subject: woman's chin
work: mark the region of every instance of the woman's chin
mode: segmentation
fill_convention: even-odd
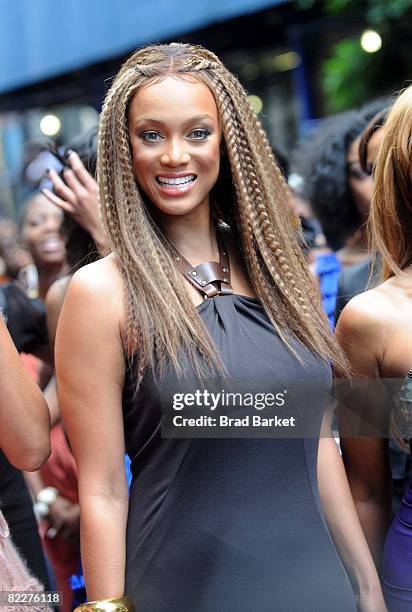
[[[60,253],[49,253],[47,254],[43,254],[37,259],[36,264],[37,267],[40,268],[54,267],[63,266],[65,259],[65,255]]]
[[[153,203],[153,207],[155,208],[157,212],[164,216],[169,216],[173,217],[184,216],[191,214],[202,206],[203,202],[194,201],[193,198],[188,199],[180,198],[174,201],[170,201],[165,202],[164,200]]]

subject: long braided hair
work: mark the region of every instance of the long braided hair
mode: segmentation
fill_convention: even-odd
[[[328,362],[332,361],[338,371],[346,372],[345,361],[332,335],[311,276],[297,239],[298,223],[289,201],[289,193],[282,174],[277,165],[265,133],[248,102],[245,91],[235,76],[231,74],[213,53],[199,46],[174,43],[167,45],[154,45],[139,49],[124,63],[114,80],[105,100],[100,121],[98,148],[98,176],[101,194],[103,222],[127,290],[128,319],[125,331],[125,350],[129,354],[138,349],[138,385],[146,368],[161,369],[168,360],[178,373],[182,371],[180,355],[185,354],[196,367],[198,372],[223,370],[214,345],[190,299],[184,299],[186,282],[176,266],[171,249],[152,217],[138,188],[132,165],[128,120],[128,106],[139,87],[171,75],[198,79],[206,84],[214,96],[220,118],[225,153],[211,203],[215,218],[229,226],[242,253],[250,280],[269,318],[282,338],[294,352],[292,338],[297,338],[312,351]]]

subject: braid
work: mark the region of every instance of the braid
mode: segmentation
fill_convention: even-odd
[[[288,320],[289,330],[299,337],[311,348],[318,350],[320,344],[324,352],[331,351],[327,341],[313,342],[313,336],[318,335],[319,319],[325,327],[324,334],[328,335],[326,318],[321,308],[319,297],[315,290],[315,286],[293,231],[297,224],[294,220],[289,202],[289,191],[286,187],[283,176],[275,161],[265,134],[249,105],[244,105],[244,113],[237,113],[239,120],[235,120],[236,96],[241,95],[243,91],[236,78],[232,77],[229,85],[224,89],[221,83],[215,83],[215,93],[222,116],[222,122],[227,121],[225,136],[227,148],[233,150],[232,171],[237,167],[243,170],[239,177],[243,174],[243,188],[238,195],[238,205],[241,210],[244,199],[241,195],[246,194],[247,218],[249,222],[249,232],[244,235],[247,257],[251,278],[259,278],[256,273],[257,262],[253,252],[253,238],[255,239],[270,279],[278,291],[270,292],[267,300],[259,291],[259,281],[254,288],[260,296],[269,314],[273,312],[272,322],[280,333],[278,320],[284,321],[284,317],[279,318],[277,305],[281,299],[290,312],[295,311],[295,321]],[[288,225],[282,220],[282,226],[274,214],[275,207],[270,205],[273,200],[273,192],[280,195],[278,203],[288,218]],[[279,236],[285,233],[284,229],[289,229],[288,243],[281,244],[275,233],[277,227]],[[298,286],[297,277],[305,289],[305,295]],[[265,150],[265,155],[260,154],[256,142]],[[302,327],[300,320],[303,314],[307,323]],[[288,265],[288,261],[296,261],[295,269]],[[252,273],[251,264],[256,268]],[[295,274],[298,266],[299,275]],[[268,277],[263,282],[268,283]],[[260,160],[267,162],[262,164]]]
[[[233,165],[238,171],[242,188],[237,198],[242,211],[242,205],[246,204],[246,216],[251,224],[252,234],[261,246],[263,259],[267,265],[271,266],[269,251],[272,251],[282,264],[282,250],[271,231],[271,223],[260,187],[254,163],[250,153],[250,147],[245,137],[243,128],[236,119],[234,104],[219,87],[218,100],[220,96],[222,106],[229,111],[223,113],[222,119],[227,121],[227,147],[233,155]],[[289,292],[285,283],[278,273],[273,269],[274,278],[281,292],[288,296]]]

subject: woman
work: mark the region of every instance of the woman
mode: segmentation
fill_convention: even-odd
[[[104,232],[100,219],[98,184],[95,179],[96,175],[97,149],[97,126],[76,137],[68,146],[63,157],[52,147],[47,148],[54,156],[58,156],[58,161],[64,162],[63,171],[59,174],[51,167],[47,173],[48,183],[54,189],[45,188],[41,190],[44,195],[64,213],[63,231],[65,238],[69,270],[72,274],[76,269],[99,258],[99,253],[104,253],[106,249]]]
[[[51,359],[51,353],[47,338],[43,301],[50,285],[65,270],[65,246],[60,230],[63,215],[42,193],[36,193],[29,197],[23,206],[20,225],[20,237],[25,246],[29,250],[37,270],[38,281],[35,293],[40,299],[25,299],[24,295],[17,300],[20,290],[16,287],[12,287],[13,295],[10,289],[8,325],[14,341],[19,345],[19,349],[32,350],[45,361],[39,361],[31,355],[24,355],[24,364],[44,386],[51,374],[49,363]],[[22,474],[10,464],[4,454],[0,453],[0,486],[2,502],[2,508],[14,540],[19,549],[43,584],[48,587],[49,580],[44,562],[43,553],[38,533],[38,526],[34,516],[32,500]],[[31,482],[36,481],[36,473],[26,474],[26,479]],[[24,308],[15,309],[21,301]],[[30,304],[26,306],[24,300]],[[42,345],[38,346],[41,339]]]
[[[403,383],[401,391],[394,396],[394,418],[402,432],[401,438],[409,439],[411,388],[405,378],[412,364],[412,330],[410,320],[412,301],[412,188],[411,184],[412,154],[412,86],[399,96],[389,113],[383,129],[383,139],[374,170],[376,190],[372,203],[370,223],[374,249],[380,254],[382,261],[382,284],[354,298],[343,311],[337,330],[338,337],[348,356],[356,376],[374,379],[373,392],[367,395],[363,409],[364,418],[380,422],[383,427],[388,426],[389,416],[384,403],[385,379],[396,379]],[[388,452],[388,438],[382,437],[347,438],[341,445],[351,487],[366,536],[377,565],[381,565],[384,542],[390,520],[391,498],[391,479]],[[410,484],[400,509],[393,522],[386,540],[382,566],[385,596],[390,610],[398,611],[409,610],[412,604],[412,587],[410,567],[412,548],[410,506],[412,489]],[[401,413],[406,409],[406,418]]]
[[[66,244],[66,257],[69,273],[63,276],[53,283],[47,293],[46,304],[48,327],[50,342],[53,350],[57,323],[67,287],[72,273],[77,269],[100,258],[95,241],[99,239],[99,245],[103,244],[102,229],[99,217],[99,206],[98,187],[94,177],[96,172],[97,138],[97,127],[77,137],[70,145],[65,156],[66,167],[60,176],[51,168],[48,175],[53,187],[53,192],[43,188],[42,193],[65,214],[61,230]],[[76,465],[68,444],[61,422],[57,422],[51,431],[52,454],[48,462],[44,464],[38,475],[33,492],[36,497],[44,487],[53,487],[57,495],[56,501],[45,510],[42,523],[43,544],[49,559],[52,563],[58,590],[63,593],[63,603],[61,612],[70,612],[73,608],[73,593],[71,585],[71,578],[78,573],[80,562],[80,514],[78,500]],[[53,390],[53,404],[58,414],[57,399],[55,393],[55,385],[49,385],[48,401],[50,406],[51,393]]]
[[[0,446],[10,462],[18,468],[31,471],[38,469],[50,454],[50,441],[49,437],[50,419],[46,404],[40,391],[22,366],[18,354],[2,320],[0,318],[0,385],[1,389],[0,412]],[[30,574],[24,562],[11,542],[7,524],[0,509],[0,590],[7,595],[6,591],[42,591],[43,587],[37,579]],[[31,606],[32,610],[44,610],[45,606]],[[23,610],[25,606],[17,606],[16,609]],[[8,602],[3,601],[3,606]]]
[[[316,258],[314,269],[319,278],[323,299],[323,305],[333,327],[343,307],[353,295],[365,289],[366,283],[362,275],[354,274],[355,266],[366,271],[367,278],[369,257],[365,227],[373,190],[373,181],[360,165],[359,150],[360,137],[368,122],[383,105],[375,102],[358,111],[350,111],[325,119],[312,137],[306,139],[297,149],[295,156],[295,169],[303,178],[302,195],[310,202],[325,234],[328,244],[337,253],[321,254]]]
[[[200,47],[173,43],[137,50],[120,70],[105,101],[100,123],[98,165],[103,217],[113,254],[78,271],[69,285],[59,322],[56,343],[56,362],[61,410],[78,468],[82,558],[88,598],[95,601],[80,609],[99,609],[105,597],[120,609],[157,610],[225,611],[310,610],[356,610],[355,599],[320,510],[316,478],[318,438],[307,440],[297,437],[282,440],[161,438],[161,403],[170,408],[167,386],[180,388],[187,381],[206,385],[208,375],[219,375],[232,384],[254,378],[271,388],[285,379],[318,381],[321,402],[308,402],[319,434],[330,377],[328,359],[342,363],[322,311],[296,237],[296,225],[282,177],[264,134],[237,80],[214,55]],[[361,610],[385,610],[377,577],[358,522],[336,446],[330,435],[319,442],[318,481],[328,523],[352,578]],[[132,461],[133,480],[129,502],[123,460],[125,444]]]
[[[65,248],[60,232],[62,213],[58,210],[39,192],[28,199],[23,208],[20,228],[22,241],[30,252],[38,272],[38,287],[34,295],[44,298],[49,286],[65,268]],[[0,495],[2,502],[2,511],[7,521],[15,543],[33,572],[48,589],[49,581],[38,531],[38,526],[34,516],[32,500],[21,472],[12,465],[0,450]],[[41,300],[28,298],[20,289],[17,283],[2,288],[7,298],[7,323],[14,342],[20,350],[31,351],[46,361],[50,360],[50,352],[48,342],[44,308]],[[24,363],[35,377],[39,377],[39,361],[30,355],[24,355]],[[41,373],[51,376],[49,367],[46,362],[41,368]],[[28,479],[34,479],[36,474],[29,474]]]
[[[321,224],[330,247],[336,251],[343,268],[363,261],[368,255],[365,225],[373,192],[373,180],[360,166],[359,149],[360,136],[370,121],[383,106],[378,101],[358,111],[350,111],[325,119],[312,137],[306,139],[297,149],[295,155],[294,169],[303,179],[302,195],[309,200],[317,217]]]
[[[29,250],[37,270],[38,278],[38,295],[43,301],[50,286],[65,270],[65,247],[63,238],[60,231],[63,218],[62,212],[51,203],[43,193],[39,192],[29,197],[23,208],[21,224],[21,238],[25,246]]]

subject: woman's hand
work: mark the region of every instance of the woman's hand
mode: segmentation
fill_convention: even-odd
[[[69,167],[63,170],[64,181],[54,169],[50,169],[48,175],[53,185],[54,193],[48,189],[41,190],[45,196],[53,203],[75,219],[92,237],[101,253],[105,255],[106,247],[106,240],[100,218],[100,208],[99,191],[97,182],[87,170],[76,152],[70,151],[68,158]]]
[[[55,502],[50,507],[50,512],[47,520],[51,525],[64,539],[69,540],[76,549],[79,549],[80,545],[80,509],[79,505],[70,501],[62,496],[58,496]]]

